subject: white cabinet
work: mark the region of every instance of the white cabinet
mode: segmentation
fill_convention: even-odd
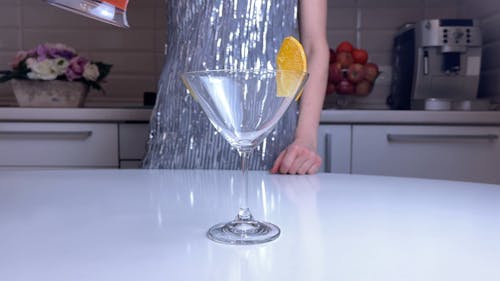
[[[318,131],[318,152],[322,157],[322,166],[320,171],[338,173],[350,173],[351,169],[351,125],[320,125]]]
[[[449,126],[427,125],[362,125],[358,124],[344,125],[332,125],[322,124],[318,131],[318,153],[322,156],[323,162],[321,171],[328,172],[413,177],[470,181],[500,184],[500,126]]]
[[[500,183],[500,127],[454,126],[425,126],[367,125],[354,125],[352,133],[352,173],[362,174],[415,177],[459,180],[494,183]]]
[[[0,122],[0,169],[17,168],[140,168],[146,149],[147,136],[149,132],[147,123],[127,123],[121,122],[99,123],[55,122]]]
[[[0,167],[67,167],[71,168],[82,167],[118,167],[118,132],[116,123],[93,123],[33,122],[0,122]]]

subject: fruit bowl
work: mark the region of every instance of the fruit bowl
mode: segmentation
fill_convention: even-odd
[[[377,64],[368,61],[368,52],[365,50],[356,48],[349,41],[344,41],[339,44],[335,50],[330,48],[329,73],[326,95],[332,94],[358,96],[366,96],[371,93],[375,82],[380,74],[379,68]]]

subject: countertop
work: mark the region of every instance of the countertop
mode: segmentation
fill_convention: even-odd
[[[381,110],[348,110],[328,109],[321,112],[321,124],[395,124],[464,125],[500,125],[500,111],[425,111]],[[129,108],[30,108],[8,107],[0,107],[0,122],[15,122],[19,121],[34,122],[55,122],[59,121],[64,122],[123,122],[127,121],[136,122],[148,122],[151,115],[152,109],[143,107]]]
[[[326,124],[414,124],[439,125],[500,125],[500,111],[430,111],[396,110],[341,110],[332,109],[328,110],[323,110],[321,114],[321,123]]]
[[[4,107],[0,107],[0,121],[8,122],[15,121],[38,122],[95,122],[123,122],[127,121],[134,122],[149,122],[152,108],[138,107],[128,107],[117,108],[113,107],[79,108],[36,108]]]
[[[111,170],[96,170],[0,171],[0,280],[19,281],[35,280],[40,281],[169,280],[252,281],[257,280],[360,281],[422,280],[487,281],[500,280],[500,185],[404,178],[333,174],[320,174],[308,176],[271,175],[266,172],[250,172],[249,205],[256,218],[274,222],[283,232],[277,240],[263,245],[245,246],[232,246],[215,243],[205,237],[206,230],[215,223],[232,219],[237,211],[239,171],[181,170]]]

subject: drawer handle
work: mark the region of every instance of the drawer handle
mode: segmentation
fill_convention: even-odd
[[[498,139],[498,135],[494,134],[472,134],[468,135],[452,134],[435,134],[437,135],[429,134],[387,134],[387,140],[390,142],[399,142],[422,141],[436,141],[445,140],[443,141],[452,140],[475,140],[494,141]]]
[[[325,150],[324,157],[324,170],[326,173],[330,173],[332,172],[331,161],[331,143],[332,142],[331,139],[332,138],[331,134],[327,134],[329,133],[325,134],[325,143],[324,152]]]
[[[5,138],[21,138],[44,139],[56,139],[60,138],[67,139],[87,139],[92,135],[92,131],[0,131],[0,137]]]

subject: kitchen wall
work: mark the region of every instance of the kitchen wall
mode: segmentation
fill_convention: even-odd
[[[350,107],[372,109],[383,109],[387,108],[385,101],[390,90],[391,74],[391,51],[394,33],[406,23],[413,22],[427,18],[440,18],[445,17],[454,18],[460,16],[460,0],[357,0],[353,1],[347,0],[329,0],[329,7],[328,35],[330,47],[334,48],[341,40],[348,40],[352,42],[359,48],[367,49],[369,56],[369,60],[378,64],[382,72],[376,82],[372,93],[366,97],[355,97],[330,95],[326,97],[326,107]]]
[[[155,91],[158,78],[163,62],[165,23],[163,0],[130,0],[128,18],[132,28],[122,29],[80,16],[51,6],[40,0],[0,0],[0,69],[6,69],[17,50],[32,48],[42,42],[60,42],[70,45],[83,55],[95,60],[100,60],[114,65],[107,83],[103,85],[106,90],[106,96],[96,92],[91,92],[86,105],[127,104],[142,104],[142,94],[146,91]],[[15,99],[8,84],[2,83],[0,87],[0,105],[15,105]]]
[[[87,105],[128,104],[141,104],[143,91],[156,91],[156,83],[163,64],[163,39],[166,32],[164,15],[163,0],[130,0],[128,12],[131,29],[121,29],[84,18],[50,6],[41,1],[33,0],[0,0],[0,69],[8,69],[8,64],[17,50],[31,48],[41,42],[61,42],[71,45],[84,55],[96,60],[102,60],[115,65],[105,87],[107,91],[106,95],[101,95],[96,92],[91,93]],[[485,44],[484,77],[481,84],[482,93],[497,94],[500,88],[500,32],[495,27],[500,25],[500,1],[492,0],[328,0],[329,11],[328,28],[329,45],[334,48],[340,41],[349,40],[359,47],[367,49],[370,55],[370,60],[380,65],[383,72],[379,78],[373,93],[369,97],[338,101],[334,95],[327,98],[327,103],[332,104],[347,102],[350,106],[358,108],[386,108],[385,99],[388,93],[391,76],[390,66],[392,38],[397,29],[405,23],[425,18],[450,17],[479,17],[485,26]],[[15,101],[8,84],[0,84],[0,105],[15,105]]]

